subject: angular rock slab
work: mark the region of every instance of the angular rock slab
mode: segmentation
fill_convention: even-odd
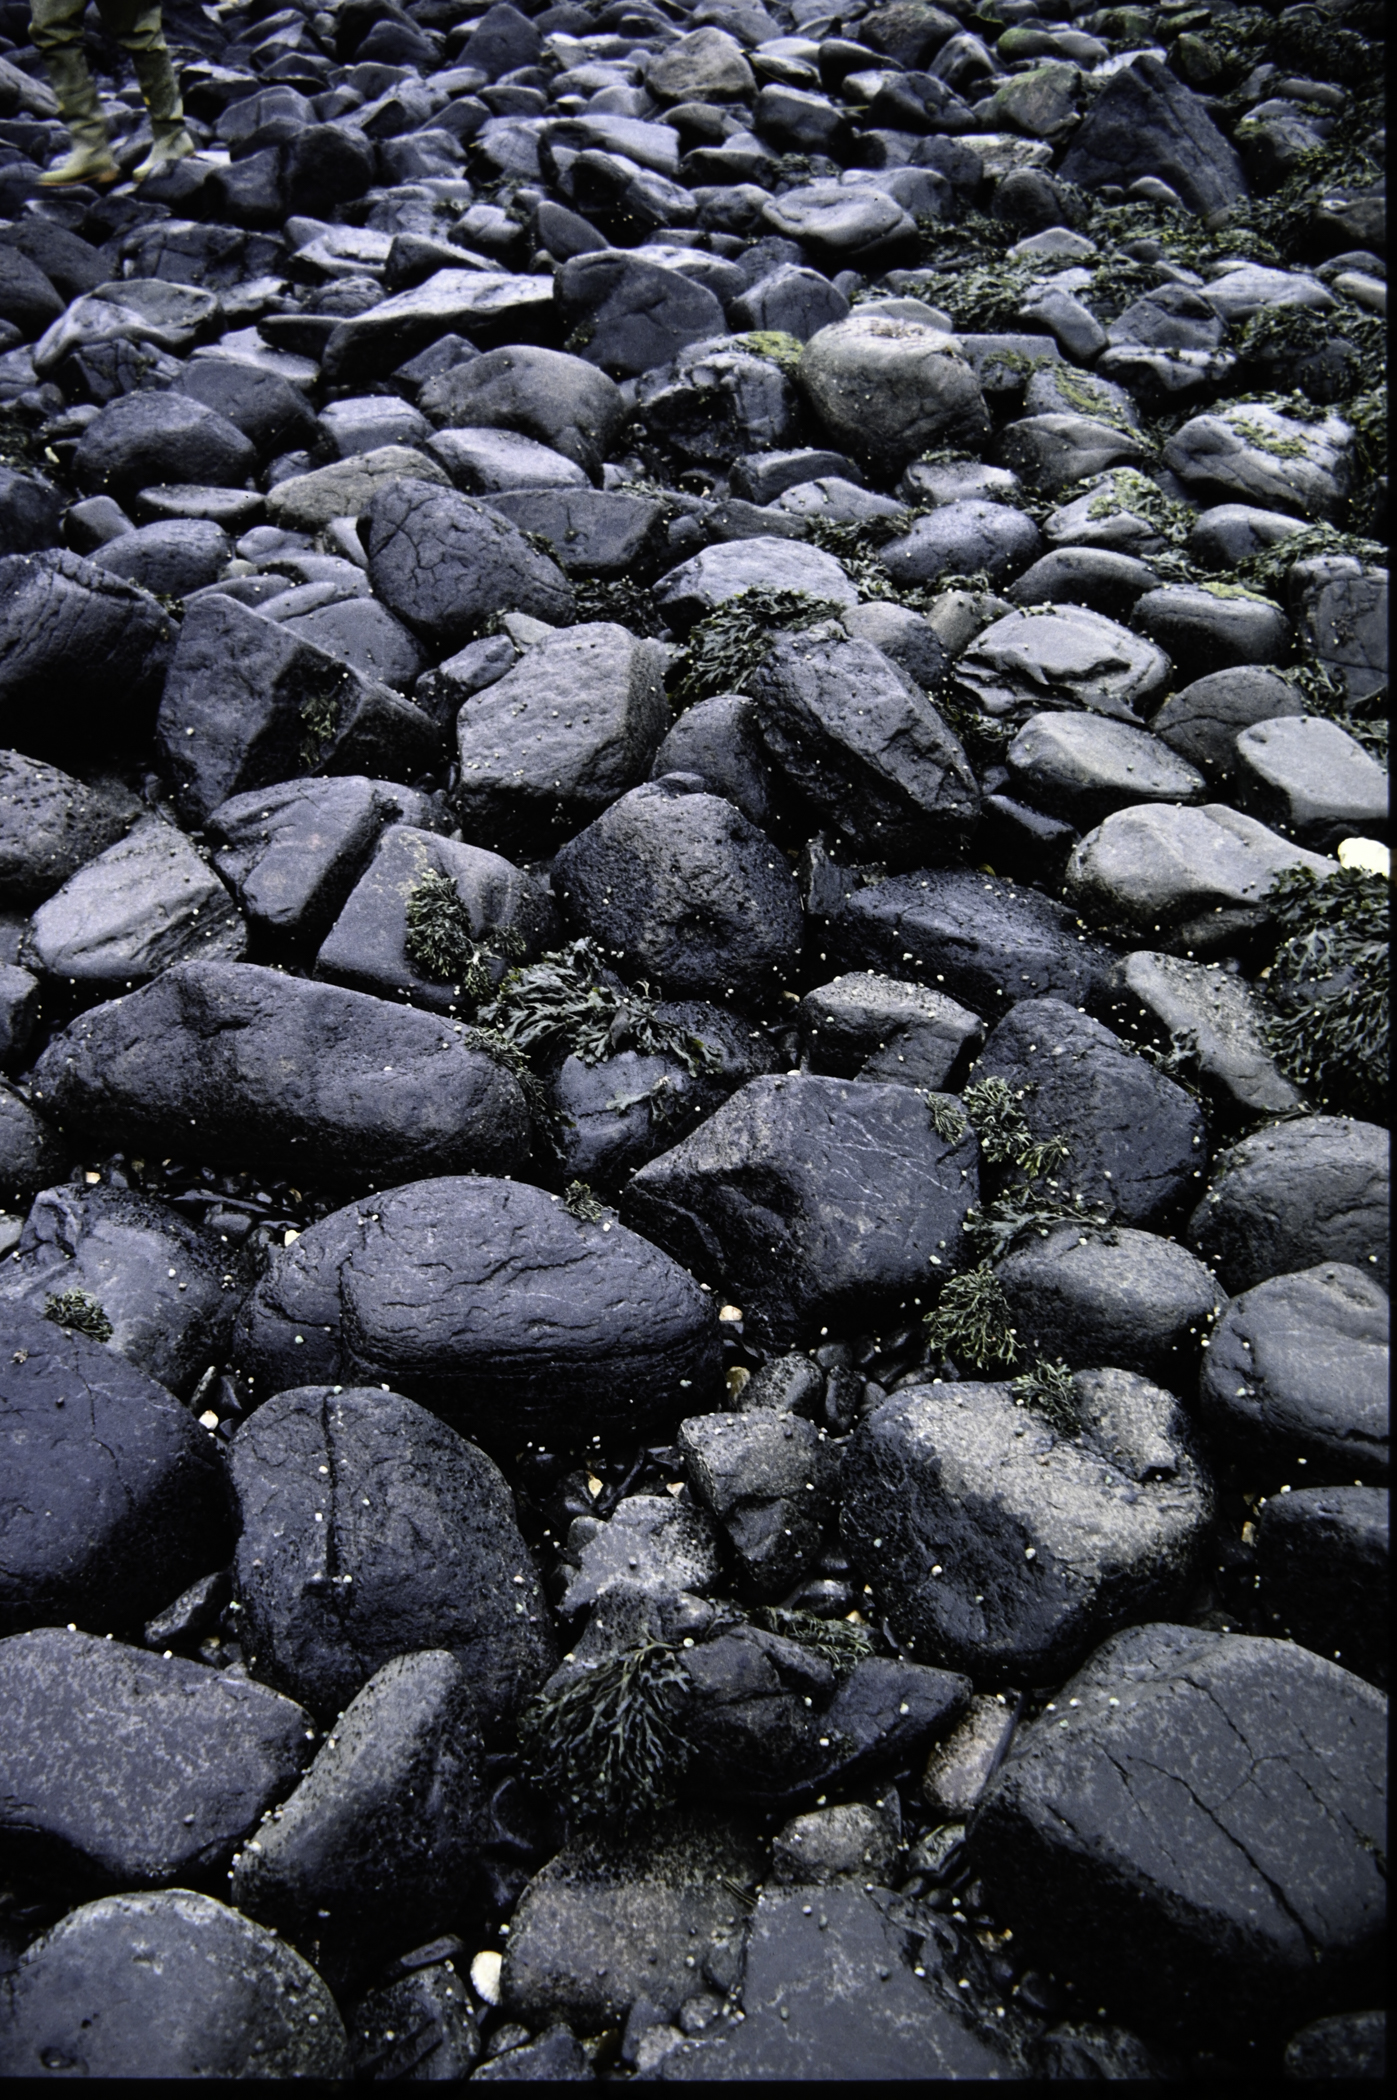
[[[387,443],[278,482],[268,491],[267,512],[270,523],[285,529],[314,532],[340,516],[357,517],[370,506],[379,489],[404,478],[447,489],[451,479],[441,464],[413,446]]]
[[[1143,174],[1162,178],[1181,196],[1189,210],[1202,214],[1227,209],[1248,195],[1239,156],[1216,126],[1203,103],[1150,51],[1134,55],[1105,85],[1073,139],[1061,171],[1065,179],[1092,188],[1109,181],[1124,185]]]
[[[588,1517],[574,1518],[567,1540],[568,1552],[577,1554],[578,1570],[570,1574],[558,1608],[565,1621],[594,1610],[601,1600],[620,1591],[629,1600],[638,1592],[662,1599],[712,1590],[719,1578],[720,1566],[713,1531],[703,1511],[690,1502],[659,1495],[634,1495],[623,1498],[607,1522]]]
[[[404,997],[416,1005],[442,1013],[458,1013],[466,987],[451,978],[469,963],[469,950],[439,961],[430,976],[409,953],[409,918],[424,881],[433,876],[449,881],[469,921],[469,941],[488,951],[490,980],[497,986],[509,965],[504,956],[531,961],[557,928],[552,898],[544,882],[496,854],[413,827],[395,824],[383,833],[374,858],[349,897],[319,951],[315,975],[385,999]]]
[[[49,976],[112,993],[147,980],[176,963],[190,960],[239,961],[246,948],[247,930],[226,888],[174,824],[148,817],[76,873],[34,913],[31,938],[34,957]]]
[[[214,856],[218,871],[235,892],[246,916],[265,933],[290,940],[315,938],[327,931],[367,862],[382,831],[393,823],[440,830],[444,822],[438,806],[416,790],[351,774],[342,778],[287,782],[231,798],[209,814],[204,831],[220,845]]]
[[[89,1631],[126,1630],[161,1608],[225,1555],[231,1532],[221,1466],[212,1440],[174,1396],[115,1352],[81,1333],[67,1332],[27,1308],[0,1307],[0,1524],[6,1544],[0,1578],[0,1632],[11,1634],[36,1625],[78,1623]]]
[[[1063,1434],[1001,1384],[958,1383],[908,1388],[891,1397],[856,1429],[844,1454],[841,1535],[857,1569],[870,1581],[901,1639],[929,1660],[973,1673],[977,1683],[1054,1682],[1110,1630],[1182,1598],[1214,1510],[1212,1488],[1177,1399],[1132,1373],[1111,1369],[1077,1373],[1071,1395],[1081,1430]]]
[[[1100,923],[1122,925],[1138,933],[1167,935],[1169,952],[1185,948],[1206,956],[1225,949],[1237,933],[1265,923],[1265,898],[1277,875],[1293,867],[1307,867],[1321,879],[1335,871],[1335,862],[1290,843],[1256,820],[1220,803],[1199,807],[1141,804],[1112,813],[1073,849],[1063,887],[1068,901]]]
[[[697,777],[679,775],[645,783],[621,797],[557,853],[553,876],[565,918],[573,929],[594,938],[623,968],[652,979],[675,998],[738,998],[745,1004],[768,1004],[793,972],[799,960],[802,926],[797,886],[781,851],[726,798],[701,792]]]
[[[1237,1108],[1252,1114],[1277,1115],[1300,1107],[1303,1097],[1279,1069],[1264,1040],[1265,1012],[1247,980],[1215,963],[1206,965],[1154,951],[1138,950],[1123,958],[1117,976],[1122,992],[1135,1001],[1172,1037],[1187,1038],[1200,1079]]]
[[[413,774],[434,761],[441,741],[435,725],[412,703],[303,636],[218,592],[197,601],[186,613],[160,706],[157,732],[185,822],[198,823],[229,798],[309,772]]]
[[[1166,692],[1171,669],[1168,657],[1152,642],[1100,614],[1075,605],[1047,606],[1008,614],[981,631],[957,661],[952,677],[962,700],[996,718],[1024,719],[1049,707],[1087,710],[1133,724]]]
[[[70,1162],[70,1150],[61,1137],[17,1089],[0,1080],[0,1197],[12,1204],[26,1204],[38,1190],[62,1178]]]
[[[1384,1127],[1354,1119],[1319,1115],[1269,1125],[1214,1158],[1209,1188],[1189,1222],[1187,1240],[1232,1292],[1243,1292],[1267,1279],[1328,1262],[1350,1263],[1390,1288],[1390,1134]]]
[[[741,1990],[742,2019],[680,2044],[663,2062],[658,2075],[667,2081],[920,2081],[934,2079],[1000,2080],[1026,2076],[1015,2023],[976,2019],[960,1986],[967,1973],[966,1953],[943,1921],[913,1910],[884,1888],[766,1889],[760,1895],[749,1931]],[[987,1980],[973,1961],[980,1991]]]
[[[6,1776],[0,1833],[8,1859],[77,1892],[168,1885],[217,1869],[267,1809],[294,1785],[309,1759],[310,1721],[301,1707],[264,1686],[181,1658],[167,1658],[86,1634],[47,1627],[0,1642],[0,1751]]]
[[[65,550],[0,558],[0,734],[9,742],[71,759],[75,736],[111,741],[114,693],[118,695],[117,721],[143,728],[169,661],[175,633],[166,612],[150,594]]]
[[[749,683],[761,736],[771,759],[826,824],[865,857],[904,866],[952,857],[963,848],[979,814],[979,790],[962,746],[917,683],[870,642],[849,638],[833,624],[778,638]]]
[[[244,1258],[173,1208],[135,1190],[68,1185],[49,1187],[35,1199],[12,1259],[0,1265],[0,1298],[24,1303],[41,1316],[48,1297],[77,1289],[96,1302],[110,1327],[109,1345],[172,1392],[186,1396],[204,1368],[223,1359],[236,1313],[252,1277]]]
[[[205,2077],[342,2079],[349,2069],[348,2044],[334,2000],[312,1967],[270,1933],[201,1893],[174,1889],[150,1895],[111,1895],[71,1913],[24,1952],[16,1969],[0,1983],[0,2076],[23,2078],[60,2074],[137,2080]]]
[[[498,343],[501,334],[515,339],[537,332],[552,317],[553,285],[549,277],[451,268],[439,270],[423,284],[379,302],[366,311],[341,321],[329,338],[324,355],[325,377],[337,384],[384,375],[448,332]]]
[[[1174,1240],[1122,1226],[1097,1233],[1068,1222],[1029,1237],[995,1266],[1023,1359],[1065,1360],[1076,1371],[1103,1364],[1137,1373],[1179,1393],[1193,1390],[1204,1337],[1225,1295],[1209,1269]]]
[[[1075,1980],[1194,2045],[1203,2033],[1236,2040],[1260,2022],[1292,2022],[1375,1987],[1385,1912],[1384,1850],[1386,1699],[1344,1669],[1290,1644],[1167,1624],[1135,1626],[1109,1641],[1056,1697],[1056,1710],[1019,1733],[971,1828],[971,1859],[996,1910],[1032,1948],[1071,1947]]]
[[[553,1640],[538,1580],[517,1527],[511,1493],[493,1461],[411,1400],[379,1388],[306,1386],[280,1392],[244,1422],[233,1442],[229,1469],[243,1524],[234,1570],[252,1668],[330,1720],[394,1656],[437,1647],[456,1656],[486,1735],[495,1738],[553,1665]]]
[[[35,1094],[58,1119],[156,1153],[170,1146],[211,1159],[313,1162],[316,1174],[344,1185],[382,1186],[429,1165],[437,1171],[510,1168],[521,1162],[527,1146],[527,1113],[516,1082],[500,1065],[462,1043],[438,1018],[335,986],[315,984],[252,965],[185,963],[138,991],[89,1011],[53,1040],[32,1071]]]
[[[1370,1274],[1343,1262],[1328,1262],[1257,1284],[1229,1304],[1211,1340],[1199,1387],[1200,1413],[1211,1434],[1240,1455],[1254,1477],[1279,1470],[1290,1480],[1297,1458],[1307,1466],[1304,1484],[1387,1481],[1389,1466],[1390,1319],[1388,1295]]]
[[[450,1924],[474,1871],[476,1822],[482,1804],[483,1753],[467,1676],[453,1654],[427,1649],[389,1660],[352,1700],[300,1784],[236,1859],[228,1893],[240,1911],[286,1934],[325,1973],[342,1982],[376,1960],[421,1945]]]
[[[568,621],[573,609],[571,586],[554,562],[536,549],[490,505],[421,480],[405,479],[386,483],[369,504],[369,572],[376,597],[428,643],[446,649],[470,640],[476,621],[509,609],[546,622]]]
[[[908,874],[861,887],[832,869],[828,887],[816,881],[807,909],[828,919],[829,959],[850,969],[875,968],[894,974],[910,966],[918,983],[934,986],[991,1020],[1019,998],[1047,998],[1085,1006],[1105,980],[1115,958],[1086,932],[1084,921],[1040,892],[978,870],[957,868]]]
[[[875,972],[852,972],[812,991],[800,1002],[799,1019],[815,1068],[849,1076],[941,1090],[983,1041],[984,1025],[980,1018],[940,992]]]
[[[1129,1225],[1147,1226],[1157,1223],[1179,1203],[1206,1164],[1204,1117],[1196,1101],[1149,1062],[1130,1051],[1108,1028],[1057,999],[1018,1001],[990,1035],[974,1066],[976,1080],[998,1078],[1008,1083],[1034,1141],[1063,1135],[1070,1148],[1061,1176],[1091,1204],[1100,1205]]]
[[[583,1424],[630,1429],[672,1411],[676,1417],[704,1400],[716,1379],[719,1357],[716,1314],[710,1298],[666,1254],[621,1226],[577,1221],[556,1198],[527,1184],[479,1177],[443,1176],[413,1183],[331,1215],[272,1257],[266,1275],[244,1309],[237,1344],[241,1361],[264,1392],[295,1379],[386,1380],[450,1416],[487,1445],[514,1453],[530,1437],[574,1436]]]
[[[456,739],[461,768],[456,800],[467,837],[506,850],[561,843],[642,780],[670,718],[664,691],[665,654],[659,645],[610,622],[587,622],[547,636],[501,678],[465,701],[457,717]]]
[[[139,802],[115,782],[89,786],[55,767],[14,751],[0,754],[0,888],[0,898],[6,906],[33,906],[61,887],[80,868],[122,837],[142,811]]]
[[[624,1839],[587,1838],[567,1845],[528,1885],[512,1921],[501,1980],[503,2004],[513,2014],[537,2022],[562,2015],[585,2030],[625,2016],[634,2000],[644,1996],[663,2015],[675,2017],[684,2001],[713,1983],[707,1973],[716,1947],[731,1957],[726,1943],[738,1940],[748,1894],[761,1873],[761,1850],[750,1828],[699,1814],[668,1813],[662,1823]]]
[[[938,1136],[923,1099],[912,1089],[805,1074],[753,1079],[686,1140],[637,1171],[622,1205],[629,1217],[688,1264],[723,1278],[763,1341],[779,1345],[808,1341],[822,1322],[869,1317],[874,1304],[917,1297],[933,1260],[955,1263],[963,1217],[978,1195],[975,1143],[969,1132],[953,1143]]]
[[[681,1426],[677,1444],[691,1490],[724,1531],[748,1594],[772,1603],[787,1595],[814,1557],[831,1513],[830,1470],[813,1421],[765,1407],[746,1412],[690,1417]]]

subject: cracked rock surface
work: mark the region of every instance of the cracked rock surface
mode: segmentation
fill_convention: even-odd
[[[554,2080],[1126,2079],[1239,2087],[1288,2077],[1382,2077],[1390,1219],[1384,13],[1369,0],[1140,0],[161,0],[190,151],[135,182],[156,141],[130,55],[103,28],[82,45],[117,169],[108,186],[41,182],[72,143],[25,0],[0,0],[0,2076]]]

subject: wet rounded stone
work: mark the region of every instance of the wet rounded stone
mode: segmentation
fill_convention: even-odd
[[[795,1074],[752,1080],[682,1143],[641,1168],[628,1185],[622,1208],[635,1224],[701,1273],[723,1278],[762,1340],[778,1345],[807,1341],[821,1323],[912,1297],[923,1286],[932,1257],[955,1260],[961,1222],[978,1193],[973,1138],[943,1139],[934,1128],[924,1100],[911,1088]]]
[[[1180,679],[1187,681],[1228,667],[1285,664],[1291,652],[1292,633],[1289,621],[1275,602],[1224,587],[1168,585],[1142,594],[1134,604],[1132,619],[1168,654]]]
[[[1100,1230],[1068,1222],[1028,1237],[995,1265],[1023,1362],[1064,1360],[1075,1370],[1106,1363],[1150,1377],[1174,1392],[1192,1391],[1205,1337],[1224,1297],[1211,1271],[1175,1241],[1124,1226]]]
[[[228,1471],[243,1525],[233,1569],[251,1669],[331,1722],[376,1671],[399,1654],[440,1647],[457,1657],[486,1735],[497,1739],[552,1666],[553,1639],[536,1576],[518,1531],[510,1492],[495,1462],[418,1404],[383,1388],[307,1386],[282,1391],[255,1411],[234,1438]]]
[[[74,1911],[24,1951],[16,1968],[0,1984],[0,2074],[23,2078],[66,2073],[110,2078],[299,2077],[340,2079],[348,2070],[347,2038],[333,1998],[313,1968],[273,1934],[204,1894],[181,1890],[107,1896]]]
[[[1316,850],[1331,852],[1349,835],[1386,836],[1389,825],[1388,775],[1380,763],[1336,722],[1301,714],[1256,723],[1241,730],[1235,739],[1239,797],[1243,806]]]
[[[1198,1104],[1175,1083],[1128,1049],[1107,1027],[1056,999],[1019,1001],[991,1033],[975,1064],[976,1080],[999,1079],[1009,1084],[1035,1143],[1061,1135],[1070,1148],[1062,1173],[1075,1192],[1127,1225],[1150,1226],[1168,1216],[1191,1191],[1191,1183],[1206,1165],[1204,1118]]]
[[[1150,720],[1151,733],[1221,786],[1229,784],[1237,771],[1236,737],[1255,723],[1304,712],[1303,696],[1274,669],[1247,666],[1208,673],[1171,695]]]
[[[1189,1222],[1188,1243],[1214,1268],[1227,1289],[1240,1293],[1265,1280],[1331,1261],[1357,1266],[1388,1289],[1390,1269],[1389,1235],[1390,1135],[1380,1126],[1343,1117],[1315,1115],[1267,1126],[1215,1157],[1208,1189]]]
[[[860,317],[857,313],[813,335],[801,359],[800,386],[829,438],[856,457],[896,473],[924,450],[939,445],[975,446],[989,434],[989,420],[978,381],[954,337],[915,321]],[[843,191],[838,210],[854,212],[893,203],[874,192]],[[790,215],[791,206],[784,200],[773,209]]]
[[[1336,1662],[1386,1691],[1391,1672],[1385,1613],[1390,1565],[1388,1496],[1382,1488],[1342,1484],[1329,1487],[1308,1486],[1266,1498],[1260,1509],[1256,1533],[1258,1583],[1262,1608],[1275,1631]]]
[[[1199,1406],[1212,1434],[1254,1468],[1287,1472],[1298,1462],[1306,1465],[1305,1482],[1385,1481],[1388,1474],[1389,1300],[1372,1274],[1341,1261],[1328,1261],[1257,1284],[1231,1301],[1211,1339],[1199,1387]]]
[[[1116,1627],[1183,1599],[1212,1515],[1213,1493],[1181,1405],[1171,1394],[1122,1369],[1079,1371],[1060,1419],[1049,1420],[1004,1385],[963,1383],[914,1386],[886,1400],[856,1429],[843,1456],[840,1534],[855,1566],[885,1602],[897,1634],[918,1655],[991,1684],[1052,1682]]]
[[[711,1301],[670,1257],[620,1225],[575,1219],[558,1198],[525,1183],[483,1177],[443,1176],[402,1186],[326,1218],[273,1257],[239,1320],[238,1355],[260,1390],[276,1392],[295,1379],[383,1380],[442,1412],[489,1447],[511,1456],[530,1438],[576,1433],[583,1420],[600,1431],[638,1427],[687,1410],[705,1397],[718,1373],[717,1321]]]
[[[974,500],[942,504],[927,518],[916,521],[907,534],[884,545],[880,557],[895,582],[903,585],[935,583],[944,573],[967,575],[982,571],[997,585],[1032,561],[1042,545],[1036,527],[1030,518],[1006,505]]]
[[[1006,762],[1018,788],[1045,811],[1085,825],[1100,821],[1114,809],[1150,801],[1189,802],[1199,800],[1208,789],[1204,776],[1150,733],[1116,721],[1065,712],[1030,715],[1006,752]]]
[[[622,968],[655,980],[671,996],[770,1003],[795,966],[800,953],[801,923],[797,886],[782,853],[731,802],[703,791],[694,776],[672,775],[631,790],[564,847],[554,863],[554,883],[564,917],[574,930],[593,937]]]
[[[318,1173],[343,1185],[383,1185],[420,1166],[495,1169],[519,1164],[527,1145],[527,1112],[515,1079],[482,1051],[460,1042],[438,1019],[351,991],[248,965],[181,962],[141,990],[91,1010],[53,1039],[33,1070],[34,1094],[67,1128],[122,1135],[126,1142],[158,1151],[168,1144],[188,1145],[191,1131],[203,1156],[230,1160],[314,1158]]]
[[[1216,2041],[1338,2002],[1372,2003],[1385,1906],[1378,1856],[1385,1803],[1386,1701],[1357,1676],[1292,1644],[1171,1624],[1144,1624],[1115,1635],[1057,1694],[1052,1709],[1018,1735],[975,1820],[970,1863],[1018,1940],[1044,1955],[1070,1932],[1076,1977],[1107,2000],[1128,1998],[1144,2031],[1193,2045],[1204,2035]]]
[[[1171,666],[1165,654],[1153,643],[1095,612],[1071,605],[1011,613],[983,630],[959,658],[952,677],[970,704],[995,717],[1022,717],[1049,704],[1092,711],[1128,723],[1136,722],[1167,689]]]
[[[14,1866],[67,1895],[181,1883],[221,1870],[237,1842],[253,1833],[261,1816],[296,1782],[309,1759],[310,1719],[300,1706],[264,1686],[183,1658],[164,1657],[89,1634],[45,1626],[0,1642],[0,1739],[7,1778],[0,1837]]]
[[[6,1550],[0,1582],[0,1630],[10,1635],[31,1627],[75,1622],[93,1634],[137,1627],[225,1556],[232,1536],[225,1487],[215,1444],[189,1411],[151,1377],[75,1324],[94,1315],[87,1301],[74,1305],[55,1293],[57,1320],[20,1305],[0,1306],[4,1340],[0,1353],[0,1429],[5,1451],[0,1490]]]

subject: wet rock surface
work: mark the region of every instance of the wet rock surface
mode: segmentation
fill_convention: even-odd
[[[1387,1608],[1388,914],[1383,18],[1366,0],[1311,9],[779,0],[356,0],[202,10],[171,0],[163,16],[193,151],[136,186],[146,118],[108,39],[87,46],[120,182],[41,187],[68,141],[25,8],[0,16],[0,2016],[5,2076],[651,2080],[1378,2077]]]

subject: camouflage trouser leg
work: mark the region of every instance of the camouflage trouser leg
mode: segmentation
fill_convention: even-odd
[[[41,53],[64,120],[78,151],[99,157],[107,152],[107,136],[83,46],[83,21],[87,0],[32,0],[31,34],[34,45]]]
[[[179,129],[183,122],[182,101],[164,37],[159,0],[98,0],[98,10],[105,31],[129,54],[157,136]],[[31,0],[31,33],[34,44],[43,54],[70,128],[69,98],[76,95],[73,116],[97,118],[97,105],[83,53],[82,42],[86,0]]]
[[[103,28],[133,57],[138,52],[166,50],[159,0],[97,0]],[[45,55],[65,45],[81,45],[87,0],[31,0],[31,35],[34,46]]]

